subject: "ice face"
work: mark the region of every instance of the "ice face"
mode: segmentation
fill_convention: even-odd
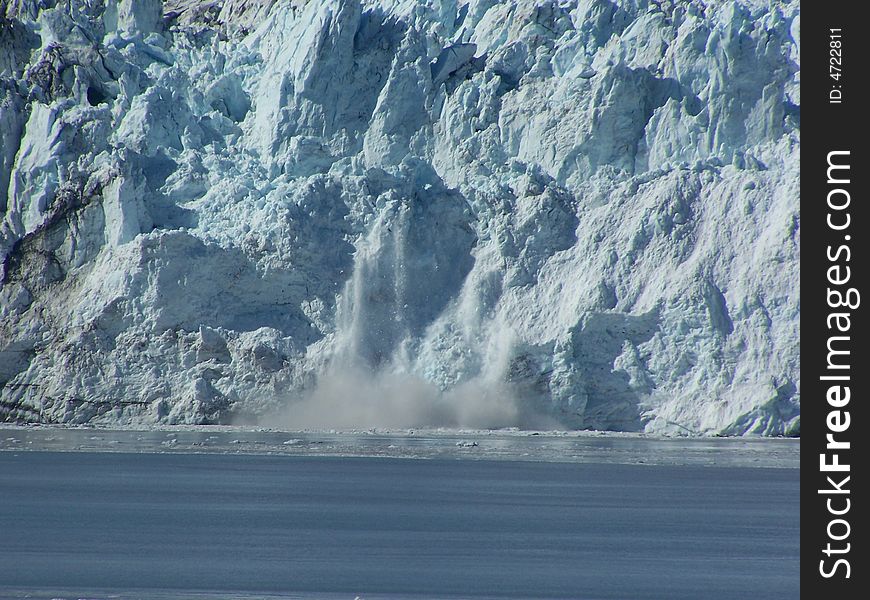
[[[413,414],[461,414],[479,395],[497,426],[531,414],[570,427],[674,433],[783,434],[799,429],[799,6],[797,2],[608,2],[337,0],[326,2],[275,0],[99,2],[5,2],[0,27],[0,412],[6,420],[112,423],[205,423],[293,414],[292,405],[316,412],[317,399],[338,388],[352,405],[360,373],[373,373],[364,397],[419,390]]]

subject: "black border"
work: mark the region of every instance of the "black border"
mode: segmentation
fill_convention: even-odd
[[[828,542],[827,526],[834,517],[827,512],[826,499],[834,497],[842,504],[845,495],[832,496],[818,491],[831,487],[826,478],[831,474],[839,482],[842,474],[821,472],[819,455],[826,452],[827,416],[832,408],[825,397],[830,383],[819,379],[830,372],[827,368],[829,336],[837,334],[828,330],[827,314],[841,310],[828,307],[828,270],[833,264],[827,256],[829,245],[834,252],[842,243],[850,244],[851,260],[838,262],[851,268],[851,281],[843,286],[870,292],[864,284],[867,265],[867,231],[870,226],[866,181],[868,177],[867,153],[861,141],[867,122],[861,113],[870,111],[865,75],[870,35],[860,17],[861,2],[808,2],[801,5],[801,99],[808,109],[808,120],[802,130],[801,187],[802,240],[801,295],[803,307],[801,323],[801,357],[803,378],[801,412],[801,471],[801,592],[806,597],[844,600],[866,596],[866,550],[859,541],[863,534],[862,517],[864,497],[857,489],[865,484],[860,456],[867,453],[857,434],[865,427],[868,371],[867,355],[861,347],[869,342],[865,305],[870,299],[862,294],[860,306],[851,312],[849,370],[851,399],[847,407],[851,420],[848,430],[837,435],[837,439],[851,442],[850,450],[838,451],[840,462],[850,464],[848,488],[851,508],[843,517],[850,522],[850,536],[842,542],[851,544],[849,553],[840,555],[850,563],[850,576],[847,580],[843,564],[831,578],[824,578],[820,572],[820,560],[825,559],[828,570],[834,561],[822,552]],[[850,183],[846,186],[851,197],[849,230],[837,232],[828,227],[827,193],[836,186],[828,183],[827,172],[829,151],[849,150]],[[842,29],[842,75],[839,80],[830,77],[830,29]],[[830,103],[828,94],[834,88],[842,90],[842,103]]]

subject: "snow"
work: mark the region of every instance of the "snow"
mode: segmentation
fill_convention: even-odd
[[[314,415],[318,427],[333,414],[371,416],[361,427],[416,425],[420,415],[442,415],[435,426],[531,426],[551,419],[561,426],[671,434],[784,434],[799,431],[799,3],[793,2],[504,1],[198,0],[98,2],[17,0],[3,4],[0,26],[0,383],[0,411],[7,420],[115,424],[260,422],[293,428],[301,414]],[[361,386],[362,409],[354,410],[358,373],[372,374]]]

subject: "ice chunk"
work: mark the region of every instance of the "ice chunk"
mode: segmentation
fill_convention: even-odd
[[[476,44],[470,43],[464,43],[449,46],[444,48],[431,66],[431,71],[433,84],[437,86],[445,82],[451,75],[455,73],[472,60],[477,49]]]

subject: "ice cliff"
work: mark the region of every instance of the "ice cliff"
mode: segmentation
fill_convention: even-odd
[[[223,0],[0,0],[0,420],[84,423],[198,423],[283,418],[282,425],[302,425],[319,403],[336,413],[365,400],[395,415],[407,395],[432,410],[385,424],[522,425],[541,418],[565,427],[692,434],[792,434],[799,431],[799,3],[777,0],[726,2],[631,0]]]

